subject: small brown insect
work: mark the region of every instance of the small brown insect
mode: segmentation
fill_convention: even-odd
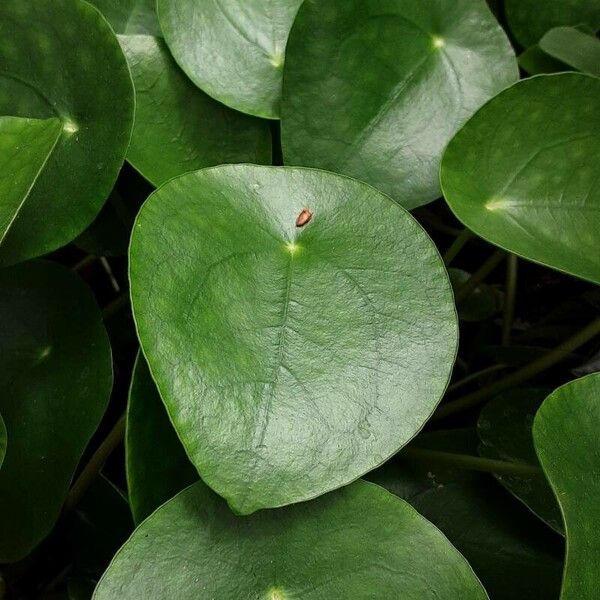
[[[300,212],[296,220],[296,227],[302,227],[306,225],[311,219],[313,215],[313,214],[309,209],[305,208]]]

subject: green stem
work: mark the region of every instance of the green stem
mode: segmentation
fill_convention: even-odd
[[[542,471],[540,467],[525,463],[503,461],[476,456],[439,451],[412,447],[408,447],[401,452],[401,456],[411,459],[431,463],[435,463],[442,466],[497,474],[502,475],[529,477],[542,476]]]
[[[73,266],[72,269],[73,271],[78,272],[95,261],[97,257],[93,255],[87,255]]]
[[[597,318],[573,336],[537,360],[483,388],[456,400],[448,402],[440,406],[434,413],[433,419],[441,419],[473,407],[490,398],[508,388],[521,384],[565,359],[569,354],[600,334],[600,318]]]
[[[506,369],[506,365],[501,364],[497,364],[485,368],[470,374],[466,376],[462,379],[453,384],[448,387],[447,392],[452,392],[474,381],[480,377],[493,373],[500,370]]]
[[[506,285],[506,289],[503,316],[502,337],[502,346],[509,346],[515,311],[515,303],[518,274],[518,260],[517,256],[513,254],[509,254],[507,258]]]
[[[471,231],[465,228],[456,238],[446,252],[443,257],[444,265],[449,266],[454,259],[463,248],[473,235]]]
[[[64,507],[65,511],[71,511],[79,502],[89,487],[100,472],[105,463],[112,453],[120,444],[124,438],[125,428],[125,412],[118,420],[106,437],[98,447],[86,465],[83,469],[70,490]]]
[[[484,279],[504,260],[505,252],[501,250],[497,250],[490,256],[476,272],[472,274],[470,278],[461,286],[455,291],[455,301],[458,304],[467,298]]]
[[[113,289],[118,294],[121,290],[120,286],[118,282],[106,257],[100,257],[100,262],[110,282]]]
[[[448,235],[457,236],[461,234],[461,230],[443,223],[436,215],[426,208],[419,208],[412,213],[421,221],[429,226],[433,229],[439,231]]]
[[[129,299],[129,293],[123,293],[118,297],[106,306],[102,311],[102,315],[104,320],[106,321],[117,313],[123,308],[128,305]]]

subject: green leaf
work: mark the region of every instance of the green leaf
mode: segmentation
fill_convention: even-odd
[[[181,70],[172,57],[163,39],[156,16],[154,0],[129,0],[124,2],[113,0],[95,0],[94,2],[111,23],[117,34],[130,68],[136,92],[136,113],[131,142],[127,154],[128,161],[147,179],[155,185],[160,185],[175,176],[204,167],[227,163],[250,163],[267,164],[271,163],[271,136],[268,123],[227,108],[198,89]]]
[[[539,0],[505,0],[505,11],[510,28],[519,42],[525,47],[533,45],[550,29],[558,26],[587,24],[593,31],[600,29],[600,0],[544,0],[543,7],[541,7]]]
[[[162,35],[155,11],[156,0],[90,0],[91,4],[95,5],[109,22],[117,34],[132,35],[140,34],[160,37]]]
[[[194,83],[212,97],[230,107],[252,115],[273,119],[279,118],[281,86],[286,44],[290,28],[302,0],[238,0],[198,2],[194,0],[157,0],[159,19],[165,39],[176,60]]]
[[[600,77],[600,40],[594,35],[590,35],[571,27],[558,27],[547,32],[539,42],[540,48],[550,56],[580,71]]]
[[[530,75],[555,73],[569,70],[568,66],[561,62],[551,57],[540,49],[539,45],[535,44],[525,50],[519,55],[518,60],[519,66]]]
[[[285,163],[318,167],[356,177],[373,185],[407,208],[413,208],[440,197],[438,173],[443,150],[456,131],[483,103],[518,78],[517,64],[510,43],[483,0],[446,0],[425,3],[420,0],[396,0],[392,2],[377,0],[306,0],[299,11],[288,41],[282,103],[282,141]]]
[[[456,353],[457,325],[450,284],[436,248],[415,220],[394,202],[370,186],[343,176],[311,169],[235,165],[202,170],[172,180],[150,196],[138,215],[130,248],[130,275],[133,310],[142,348],[171,419],[191,459],[203,479],[241,513],[305,500],[346,484],[385,461],[416,434],[431,415],[445,389]],[[295,224],[305,208],[312,212],[312,219],[301,228]]]
[[[136,117],[131,143],[127,155],[128,161],[143,175],[156,186],[177,175],[204,167],[227,163],[240,163],[247,162],[265,164],[271,163],[271,141],[268,123],[232,110],[209,97],[193,85],[175,63],[162,39],[143,35],[118,36],[131,69],[136,91]]]
[[[514,501],[505,491],[495,485],[488,475],[442,465],[412,460],[401,452],[384,466],[369,474],[368,478],[410,502],[419,512],[437,526],[467,559],[493,600],[550,599],[558,597],[562,564],[561,538],[553,533],[518,502]],[[473,455],[477,450],[477,436],[474,430],[455,430],[421,433],[410,446]]]
[[[469,322],[475,322],[488,319],[495,315],[501,310],[503,301],[503,294],[491,286],[485,284],[481,284],[476,287],[474,291],[458,305],[458,314],[460,319]],[[455,293],[463,285],[469,280],[471,275],[467,272],[461,269],[451,268],[449,272],[450,279]]]
[[[0,247],[23,207],[36,180],[47,161],[59,138],[62,127],[60,121],[55,118],[44,120],[19,118],[15,117],[0,117],[0,171],[3,175],[0,181]]]
[[[143,356],[138,355],[134,369],[129,396],[126,435],[126,455],[127,477],[130,503],[135,522],[139,524],[143,520],[157,508],[184,488],[198,479],[198,474],[187,457],[169,419]]]
[[[441,182],[445,197],[456,216],[471,230],[488,241],[525,258],[600,284],[600,254],[598,250],[600,223],[600,187],[598,183],[600,119],[600,79],[582,74],[565,73],[556,75],[539,76],[519,82],[501,93],[483,107],[460,131],[449,144],[442,161]]]
[[[544,402],[536,415],[533,425],[534,444],[541,464],[559,503],[564,518],[567,542],[566,561],[563,577],[561,600],[591,600],[597,597],[597,586],[600,575],[600,564],[597,559],[600,554],[600,442],[597,425],[600,420],[600,373],[595,373],[569,383],[555,390]]]
[[[481,411],[477,426],[478,433],[482,443],[479,447],[480,454],[486,457],[511,462],[538,465],[538,461],[533,443],[532,426],[534,416],[542,401],[547,394],[547,390],[539,389],[514,389],[501,394],[488,403]],[[551,488],[544,477],[527,477],[503,475],[495,476],[511,493],[558,533],[563,533],[562,518]]]
[[[376,485],[361,481],[314,501],[274,511],[264,511],[247,518],[235,517],[223,502],[199,482],[186,489],[147,519],[118,553],[96,589],[94,600],[167,598],[176,590],[179,600],[261,598],[268,600],[342,598],[357,600],[376,598],[461,599],[486,599],[487,595],[467,563],[440,532],[403,501]]]
[[[489,480],[481,479],[477,482],[444,485],[433,488],[412,500],[411,504],[445,534],[469,562],[494,600],[539,599],[556,599],[560,585],[561,557],[559,536],[554,534],[500,488],[493,488]]]
[[[0,562],[11,562],[22,558],[47,535],[57,519],[78,462],[105,410],[112,386],[112,369],[110,348],[99,310],[90,291],[71,271],[52,262],[28,262],[0,270],[0,386],[2,393],[0,408],[10,440],[0,476]]]
[[[0,246],[0,265],[10,264],[54,250],[75,238],[96,216],[112,187],[122,164],[130,137],[134,108],[133,89],[127,65],[114,33],[97,10],[82,0],[37,0],[33,2],[18,0],[4,0],[0,4],[0,39],[7,40],[0,48],[0,114],[40,119],[59,118],[62,128],[60,137]],[[28,170],[39,170],[41,165],[30,164]]]
[[[0,469],[3,463],[6,452],[8,439],[7,438],[7,432],[5,423],[3,418],[0,413]]]

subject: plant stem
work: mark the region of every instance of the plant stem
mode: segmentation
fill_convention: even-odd
[[[506,253],[502,250],[496,250],[484,263],[465,283],[456,290],[455,297],[456,304],[458,304],[468,297],[483,280],[503,261]]]
[[[473,234],[469,229],[465,228],[456,238],[446,252],[443,257],[444,264],[448,267],[450,264],[471,238]]]
[[[518,273],[518,260],[517,256],[513,254],[509,254],[507,258],[506,284],[505,286],[506,290],[503,317],[502,335],[501,342],[503,346],[509,346],[515,311],[515,303]]]
[[[461,230],[443,223],[436,215],[426,208],[418,208],[413,214],[424,223],[428,225],[433,229],[449,235],[456,236],[460,235]]]
[[[91,264],[96,260],[96,256],[92,255],[87,255],[73,266],[72,269],[73,271],[78,272],[87,266]]]
[[[475,406],[487,399],[506,389],[522,383],[560,362],[572,352],[600,334],[600,318],[597,318],[573,336],[543,356],[520,369],[493,383],[483,388],[456,400],[444,404],[435,411],[432,419],[441,419]]]
[[[105,463],[114,450],[118,447],[124,438],[125,428],[125,413],[123,413],[106,437],[98,447],[88,462],[83,469],[70,490],[66,500],[64,510],[71,511],[79,502],[91,484],[100,472]]]
[[[443,466],[454,467],[461,469],[506,475],[529,477],[542,475],[542,470],[538,466],[525,463],[503,461],[476,456],[439,451],[412,447],[408,447],[401,452],[401,456],[419,461],[436,463]]]
[[[466,376],[462,379],[453,384],[448,387],[447,392],[452,392],[470,383],[480,377],[506,368],[506,365],[502,364],[497,364],[485,368],[470,374]]]
[[[102,316],[105,321],[112,317],[128,304],[129,300],[129,296],[128,293],[123,293],[118,297],[106,306],[102,311]]]
[[[118,293],[121,291],[120,285],[119,284],[106,257],[100,257],[100,262],[104,270],[108,277],[112,287],[115,292]]]

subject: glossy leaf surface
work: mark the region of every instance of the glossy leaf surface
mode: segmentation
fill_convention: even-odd
[[[140,34],[160,37],[162,35],[156,14],[155,9],[156,4],[155,0],[92,0],[91,3],[96,6],[109,22],[117,34],[132,35]]]
[[[59,265],[40,260],[0,270],[0,387],[2,391],[0,411],[5,421],[9,442],[0,474],[0,562],[10,562],[24,557],[49,531],[58,517],[77,463],[103,415],[112,386],[112,369],[110,348],[99,310],[91,293],[73,272]]]
[[[239,165],[205,169],[168,182],[148,199],[138,216],[130,250],[130,275],[134,315],[142,348],[178,435],[203,479],[241,513],[306,500],[348,483],[383,462],[416,434],[433,412],[446,386],[456,350],[456,316],[448,278],[435,246],[413,218],[387,197],[363,183],[334,174],[310,169]],[[305,208],[313,214],[308,224],[298,228],[296,221]]]
[[[323,168],[356,177],[387,193],[406,208],[412,208],[440,197],[438,174],[440,160],[445,146],[462,124],[487,100],[518,78],[515,57],[507,38],[483,0],[444,0],[436,2],[417,0],[306,0],[299,11],[287,47],[282,106],[282,140],[285,163]]]
[[[581,74],[566,73],[530,78],[508,88],[484,106],[461,130],[449,144],[442,161],[441,182],[445,197],[457,217],[474,232],[488,241],[523,257],[600,284],[600,254],[598,250],[600,223],[600,182],[597,177],[600,153],[600,79]]]
[[[159,18],[164,36],[176,60],[194,83],[212,97],[234,109],[257,116],[274,119],[279,117],[282,74],[285,58],[285,49],[289,31],[302,0],[213,0],[202,2],[191,0],[157,0]]]
[[[594,35],[589,34],[572,27],[558,27],[547,32],[539,42],[540,48],[550,56],[580,71],[600,77],[600,40]]]
[[[60,121],[55,118],[44,120],[19,118],[15,117],[0,117],[0,171],[1,175],[0,184],[0,246],[17,218],[37,178],[47,161],[58,140],[62,129]]]
[[[533,444],[532,427],[535,414],[547,392],[542,389],[514,389],[501,394],[488,403],[481,411],[477,426],[478,434],[482,442],[478,449],[481,455],[490,458],[511,462],[539,465]],[[540,473],[540,477],[525,477],[513,475],[496,475],[497,479],[512,493],[552,528],[558,532],[563,534],[562,518],[552,490],[547,481]]]
[[[267,122],[234,111],[214,100],[193,85],[173,60],[162,38],[140,35],[120,35],[119,39],[129,63],[136,91],[136,115],[131,144],[127,154],[128,161],[143,175],[156,186],[177,175],[204,167],[225,163],[239,163],[248,162],[266,164],[271,162],[271,140]]]
[[[82,0],[36,0],[31,2],[4,0],[0,5],[0,38],[7,41],[0,48],[0,114],[39,119],[58,118],[62,126],[60,137],[0,246],[0,264],[10,264],[54,250],[75,238],[95,217],[110,192],[123,161],[130,136],[134,109],[133,88],[126,62],[114,33],[96,9]]]
[[[559,503],[564,517],[567,543],[566,559],[561,596],[561,600],[591,600],[597,596],[597,586],[600,575],[600,564],[597,559],[600,554],[600,471],[598,460],[600,453],[600,443],[597,424],[600,420],[600,373],[595,373],[569,383],[555,390],[544,402],[536,415],[533,426],[534,443],[541,464]]]
[[[197,88],[183,72],[172,57],[163,39],[156,16],[154,0],[130,0],[124,3],[113,0],[94,0],[96,4],[110,22],[116,31],[130,68],[136,92],[136,113],[131,142],[127,154],[128,161],[154,185],[159,185],[171,178],[189,171],[219,164],[245,162],[267,164],[271,162],[271,141],[268,123],[227,108]]]
[[[184,488],[198,479],[198,474],[189,460],[172,426],[143,356],[138,356],[134,370],[129,396],[126,435],[126,459],[129,499],[135,522],[139,523],[157,508]]]
[[[403,501],[376,485],[360,481],[314,501],[242,518],[233,515],[224,502],[199,481],[163,506],[141,525],[117,555],[97,587],[94,599],[153,600],[172,596],[175,590],[180,600],[263,598],[271,600],[341,598],[363,599],[391,597],[398,598],[484,600],[487,596],[468,564],[440,532]]]
[[[543,9],[538,0],[505,0],[505,12],[511,29],[518,41],[525,47],[535,44],[551,28],[568,25],[588,25],[594,31],[600,29],[600,0],[544,0]]]

